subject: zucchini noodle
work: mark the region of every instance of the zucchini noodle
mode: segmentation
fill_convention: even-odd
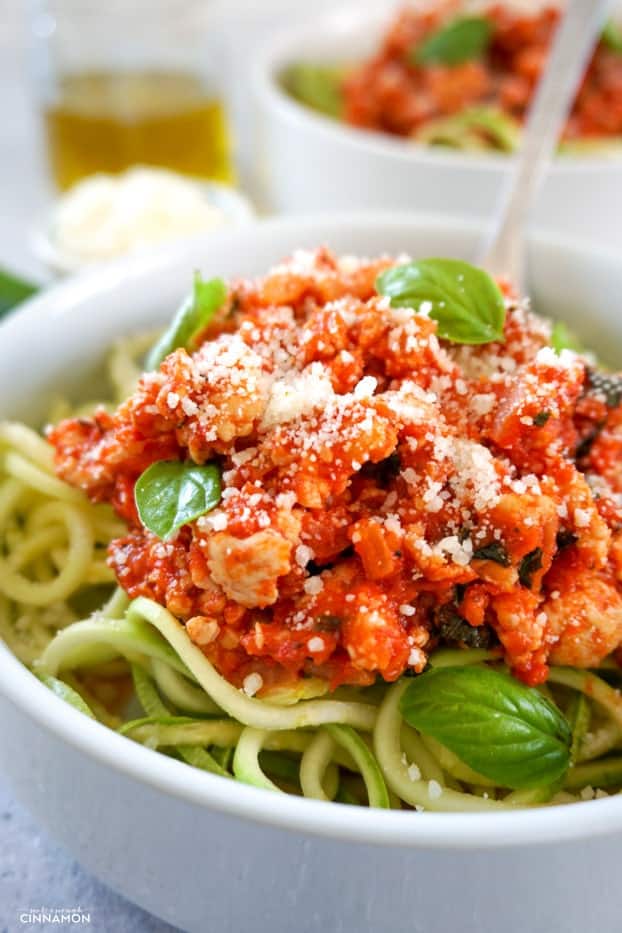
[[[57,696],[136,742],[216,776],[237,780],[278,793],[293,792],[313,799],[382,808],[401,807],[450,812],[477,812],[576,801],[593,787],[617,790],[622,786],[622,756],[610,755],[622,745],[622,696],[596,673],[566,668],[551,668],[548,695],[566,712],[572,728],[572,764],[559,786],[513,791],[475,772],[442,744],[404,722],[399,702],[410,682],[405,678],[392,685],[378,683],[368,688],[341,687],[331,697],[317,697],[318,684],[308,681],[298,693],[281,689],[270,699],[253,698],[226,680],[190,639],[183,624],[161,605],[142,597],[131,601],[114,583],[114,576],[106,562],[106,549],[111,539],[125,534],[125,527],[108,505],[92,505],[83,494],[55,476],[51,447],[35,432],[20,424],[0,424],[0,635],[21,661],[32,668]],[[116,346],[111,359],[111,375],[119,399],[127,395],[141,373],[137,357],[149,345],[150,339]],[[431,668],[477,665],[503,666],[498,651],[442,649],[432,653]],[[143,709],[128,715],[129,697]],[[119,700],[113,710],[107,700],[110,693]]]
[[[199,688],[195,687],[184,677],[166,663],[157,659],[153,659],[151,667],[154,678],[160,693],[168,699],[175,706],[184,711],[202,714],[219,714],[222,710]]]
[[[602,679],[590,672],[568,668],[554,668],[549,671],[549,678],[550,682],[567,686],[584,694],[605,710],[618,727],[622,729],[622,697],[619,691],[614,689]]]
[[[144,619],[150,622],[160,632],[213,701],[233,718],[256,729],[296,729],[334,722],[349,725],[368,731],[373,728],[376,718],[376,708],[369,704],[330,700],[309,700],[287,707],[281,707],[248,697],[218,674],[215,669],[198,647],[191,642],[182,624],[165,609],[152,601],[139,596],[130,606],[127,615],[129,621]]]
[[[370,807],[385,808],[390,808],[390,800],[386,785],[378,764],[371,751],[361,737],[349,726],[332,724],[324,727],[333,740],[350,754],[354,760],[366,785]]]
[[[300,769],[300,782],[304,796],[325,801],[332,799],[324,789],[326,771],[331,763],[335,747],[333,739],[328,731],[320,728],[301,758]]]
[[[243,782],[259,787],[280,792],[280,788],[264,774],[259,763],[259,754],[268,736],[268,731],[247,727],[242,731],[236,747],[233,759],[233,771],[236,778]]]

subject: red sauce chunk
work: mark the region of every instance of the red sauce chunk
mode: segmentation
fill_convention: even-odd
[[[124,591],[156,600],[184,622],[189,636],[228,680],[241,687],[250,675],[263,696],[277,689],[303,689],[313,677],[332,689],[341,684],[366,685],[424,669],[430,652],[440,645],[495,647],[519,677],[531,685],[546,680],[548,663],[593,667],[622,642],[622,411],[606,377],[595,377],[583,356],[549,349],[550,327],[507,291],[504,341],[475,347],[442,342],[425,309],[395,308],[375,291],[376,275],[396,261],[338,258],[322,249],[296,254],[261,280],[231,282],[226,307],[194,354],[176,349],[155,373],[144,374],[134,394],[111,415],[100,408],[92,418],[63,421],[50,432],[58,474],[97,501],[111,502],[127,524],[127,534],[110,544],[109,561]],[[134,502],[134,483],[147,466],[165,458],[221,464],[223,493],[219,505],[164,542],[141,526]]]

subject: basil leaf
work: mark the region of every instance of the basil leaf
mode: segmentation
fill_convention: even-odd
[[[601,40],[609,50],[622,55],[622,27],[612,20],[610,20],[606,23],[601,36]]]
[[[459,667],[435,668],[414,678],[405,692],[401,702],[401,711],[407,723],[441,743],[477,772],[502,786],[515,789],[539,787],[553,783],[566,772],[570,759],[571,733],[567,722],[559,710],[536,690],[525,686],[507,674],[485,668],[465,666]]]
[[[194,341],[210,322],[216,312],[221,308],[227,297],[227,288],[225,283],[220,277],[204,281],[197,272],[195,275],[192,295],[184,301],[170,325],[147,355],[145,366],[146,370],[155,370],[168,355],[176,349],[182,347],[188,350],[194,349]]]
[[[523,557],[520,563],[518,570],[519,581],[525,588],[531,589],[534,574],[542,568],[542,559],[543,553],[541,548],[536,548]]]
[[[12,274],[4,270],[0,270],[0,316],[6,313],[16,306],[30,297],[38,291],[38,287],[23,280],[19,279]]]
[[[40,674],[39,678],[55,695],[89,717],[94,719],[96,718],[87,704],[79,694],[70,686],[57,678],[50,675]]]
[[[497,284],[485,271],[462,261],[450,259],[430,258],[387,269],[377,278],[376,287],[379,293],[389,297],[394,307],[409,307],[422,312],[427,306],[431,318],[437,322],[439,336],[450,341],[467,344],[481,344],[503,339],[503,329],[505,318],[505,304],[503,296]]]
[[[482,57],[488,48],[492,35],[492,25],[487,19],[478,17],[466,17],[456,19],[430,36],[421,45],[410,51],[409,58],[413,64],[422,65],[438,64],[447,65],[456,65]]]
[[[217,464],[197,465],[189,461],[158,461],[146,469],[139,478],[135,486],[135,500],[140,520],[145,527],[163,540],[170,538],[184,525],[192,521],[214,508],[221,499],[220,471]]]

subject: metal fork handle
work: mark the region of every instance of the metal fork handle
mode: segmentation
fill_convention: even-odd
[[[526,243],[526,231],[531,209],[550,160],[555,150],[582,77],[586,69],[612,0],[569,0],[565,14],[558,28],[549,59],[535,95],[525,127],[521,147],[511,171],[507,186],[502,194],[493,233],[485,250],[481,264],[493,275],[506,276],[520,288],[524,286]]]

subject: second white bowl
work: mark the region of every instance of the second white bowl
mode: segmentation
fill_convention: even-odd
[[[484,220],[492,218],[514,160],[501,154],[477,155],[427,147],[387,135],[350,127],[316,113],[291,98],[280,86],[278,78],[284,67],[295,62],[348,62],[364,58],[378,45],[393,11],[363,10],[359,7],[344,10],[303,25],[281,30],[257,54],[253,76],[257,97],[257,168],[266,208],[277,212],[296,213],[312,210],[371,209],[432,211]],[[622,246],[622,158],[558,157],[551,168],[534,213],[534,222],[540,229]]]

